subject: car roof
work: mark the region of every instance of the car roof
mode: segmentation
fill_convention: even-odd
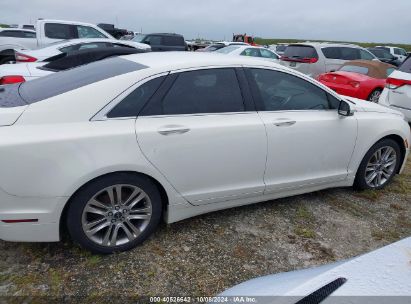
[[[176,70],[179,69],[211,66],[252,65],[261,66],[274,65],[283,68],[283,67],[277,64],[250,57],[242,56],[226,56],[225,54],[197,52],[167,52],[167,55],[161,53],[151,52],[153,53],[148,53],[124,56],[121,56],[126,59],[149,67],[162,69],[164,66],[164,71]]]
[[[343,64],[341,68],[345,66],[356,66],[365,67],[369,70],[367,75],[374,78],[383,79],[387,78],[387,70],[388,68],[392,68],[396,69],[396,67],[390,64],[382,62],[377,61],[361,60],[352,60],[354,61],[349,61]]]
[[[316,47],[320,48],[327,47],[348,47],[357,48],[361,48],[363,47],[354,44],[342,43],[337,43],[319,42],[302,42],[300,43],[293,43],[288,45],[288,46],[299,45],[303,45]]]
[[[156,35],[171,36],[176,36],[183,37],[183,35],[174,33],[148,33],[143,35]]]

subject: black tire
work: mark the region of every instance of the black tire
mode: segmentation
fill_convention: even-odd
[[[370,93],[370,94],[367,99],[368,101],[378,103],[378,101],[379,97],[380,97],[383,90],[379,88],[378,88],[374,90]],[[378,97],[378,98],[377,100],[376,94]]]
[[[390,183],[399,170],[399,167],[401,164],[402,159],[401,150],[397,142],[391,139],[383,139],[370,148],[370,149],[366,154],[363,159],[358,169],[354,183],[354,189],[359,190],[375,189],[376,190],[383,188]],[[390,176],[383,185],[372,187],[366,182],[366,169],[369,162],[373,156],[377,151],[384,147],[389,147],[393,148],[396,154],[396,161],[395,168]]]
[[[156,185],[148,178],[144,176],[125,173],[116,173],[99,178],[86,185],[75,194],[70,201],[67,211],[66,224],[71,238],[81,246],[86,249],[94,253],[101,254],[108,254],[130,250],[143,242],[155,231],[161,219],[162,211],[162,201],[160,193]],[[151,217],[144,229],[134,240],[124,244],[109,247],[98,244],[89,238],[86,234],[83,228],[82,221],[83,212],[88,202],[99,192],[106,188],[115,185],[133,185],[143,190],[151,202]]]

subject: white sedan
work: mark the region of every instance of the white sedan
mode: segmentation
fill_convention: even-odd
[[[254,57],[269,61],[275,62],[279,62],[279,55],[278,55],[274,52],[266,48],[262,47],[258,47],[247,45],[230,45],[223,48],[216,50],[215,53],[219,53],[229,55]]]
[[[15,54],[18,64],[8,64],[0,65],[0,85],[6,83],[28,81],[54,73],[46,69],[42,69],[40,68],[49,62],[65,56],[70,53],[82,50],[93,49],[93,50],[120,47],[133,48],[143,50],[147,52],[151,51],[151,47],[145,44],[130,41],[110,39],[101,39],[103,38],[94,39],[88,38],[90,39],[80,39],[66,40],[61,42],[57,42],[42,48],[31,50],[17,50]]]
[[[59,241],[62,228],[67,227],[72,239],[93,252],[108,253],[131,249],[151,235],[162,218],[169,223],[212,211],[335,187],[355,187],[359,189],[380,189],[389,183],[395,175],[402,172],[409,151],[410,129],[400,112],[371,103],[341,96],[307,76],[270,62],[235,56],[212,54],[171,52],[167,54],[149,53],[107,59],[24,83],[0,87],[0,239],[8,241],[46,242]]]

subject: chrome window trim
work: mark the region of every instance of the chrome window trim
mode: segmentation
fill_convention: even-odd
[[[149,76],[138,81],[126,89],[109,102],[109,103],[97,112],[90,120],[91,121],[119,120],[134,119],[138,116],[122,117],[115,117],[111,118],[107,117],[107,114],[130,94],[136,89],[147,82],[156,78],[168,75],[171,72],[167,71],[168,72],[163,72]]]

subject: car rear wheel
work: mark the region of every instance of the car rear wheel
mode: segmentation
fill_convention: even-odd
[[[160,222],[162,207],[161,196],[156,186],[147,177],[123,173],[103,177],[87,185],[76,194],[71,201],[67,213],[67,222],[68,230],[73,240],[77,242],[83,247],[95,253],[107,254],[131,249],[144,241],[153,232]]]
[[[371,102],[378,103],[379,99],[381,95],[382,91],[381,89],[375,89],[369,96],[367,100]]]
[[[401,161],[401,153],[399,145],[394,140],[388,139],[383,139],[372,147],[367,153],[362,161],[358,170],[354,184],[354,187],[359,190],[372,189],[380,189],[386,186],[392,179],[398,171]]]

